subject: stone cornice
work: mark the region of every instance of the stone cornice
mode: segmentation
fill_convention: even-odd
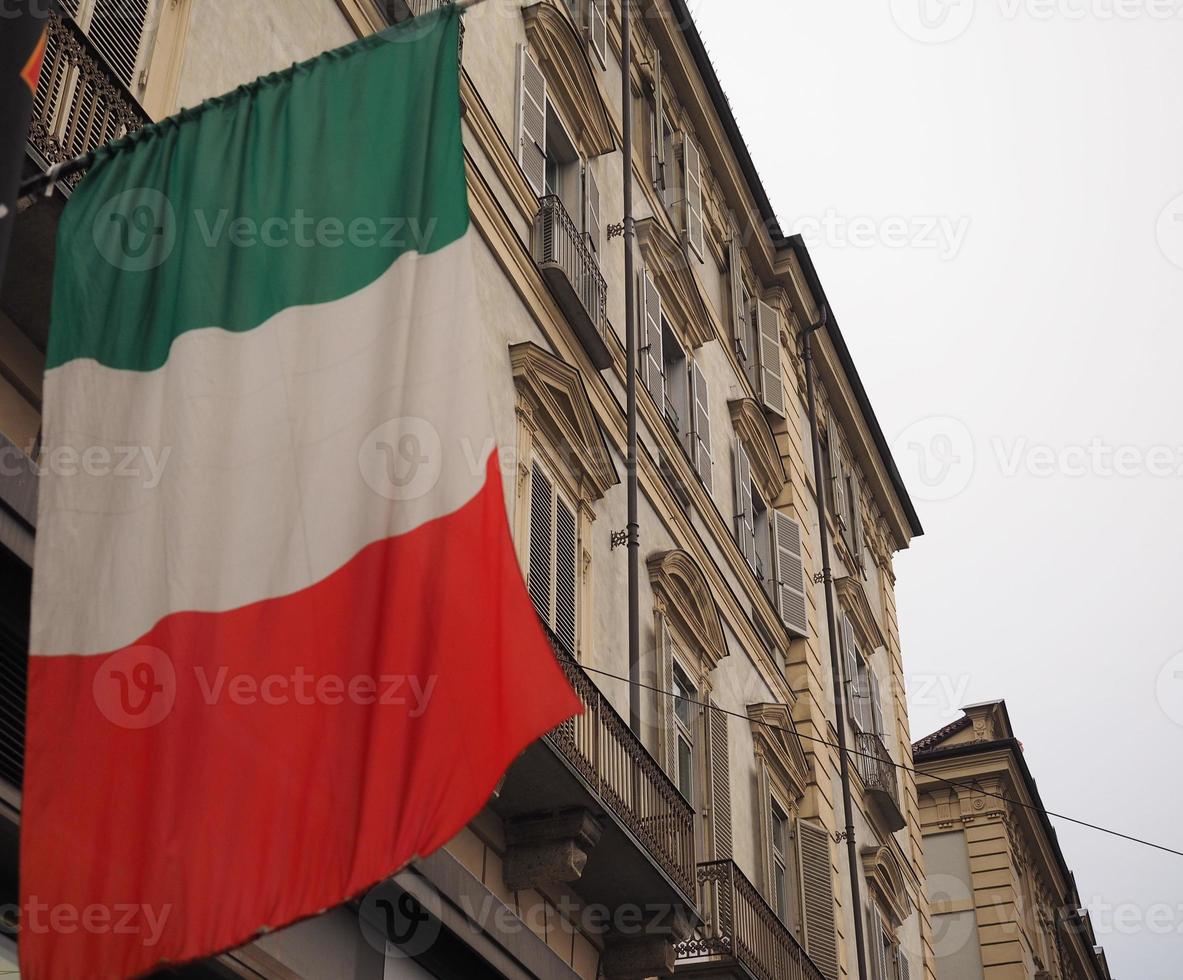
[[[761,408],[752,398],[734,399],[728,403],[734,428],[750,459],[753,475],[765,500],[771,503],[776,501],[788,480],[788,476],[771,430]]]
[[[689,269],[685,245],[673,236],[654,217],[636,221],[637,240],[642,261],[653,277],[661,294],[663,307],[672,313],[671,320],[693,349],[718,336],[719,330],[715,316],[704,299],[697,278]]]
[[[757,751],[761,752],[794,797],[794,801],[800,800],[804,795],[810,779],[810,770],[788,706],[783,704],[757,703],[746,706],[752,735]]]
[[[875,617],[873,609],[866,595],[863,583],[858,576],[849,575],[836,579],[836,585],[839,599],[854,619],[856,627],[862,635],[863,640],[874,650],[887,645],[887,640]]]
[[[683,633],[698,646],[708,670],[712,670],[728,652],[719,612],[711,598],[710,587],[703,572],[688,553],[682,550],[672,550],[653,555],[646,561],[652,587],[659,599],[664,601],[667,614],[676,620]]]

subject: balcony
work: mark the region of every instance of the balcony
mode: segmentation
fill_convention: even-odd
[[[856,768],[865,788],[875,801],[891,833],[902,829],[906,824],[901,808],[896,768],[885,746],[877,734],[859,731],[856,735],[855,756]]]
[[[698,865],[697,878],[700,888],[700,905],[705,921],[695,936],[677,946],[677,974],[695,973],[713,976],[737,975],[758,980],[825,980],[824,976],[792,934],[732,860],[721,860]]]
[[[46,53],[35,97],[28,141],[30,153],[41,170],[89,152],[144,126],[150,121],[137,101],[107,66],[84,32],[68,17],[54,12],[49,15]],[[67,187],[73,187],[80,178],[80,173],[65,180]]]
[[[584,848],[587,852],[586,863],[565,879],[584,901],[613,908],[625,902],[645,908],[649,905],[681,909],[687,922],[694,922],[695,868],[693,810],[648,751],[586,673],[551,634],[554,651],[585,712],[565,722],[529,748],[513,763],[492,807],[509,826],[536,824],[548,815],[587,813],[600,831]]]
[[[596,368],[602,370],[611,366],[612,360],[608,342],[609,326],[606,313],[607,287],[594,252],[556,195],[541,198],[534,225],[534,257],[557,301],[578,335]]]

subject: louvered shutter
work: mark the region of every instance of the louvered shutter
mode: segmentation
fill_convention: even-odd
[[[858,498],[858,484],[852,479],[851,483],[854,488],[855,497],[850,502],[850,520],[849,543],[855,564],[861,569],[863,565],[863,526],[861,504]]]
[[[745,560],[751,565],[755,562],[755,551],[751,473],[750,462],[741,442],[737,439],[734,446],[734,464],[736,525],[735,529],[736,539]]]
[[[529,551],[527,578],[528,589],[537,610],[544,622],[550,624],[552,565],[553,487],[539,466],[535,463],[531,476]]]
[[[798,832],[803,888],[802,896],[805,925],[805,948],[814,963],[829,980],[836,980],[838,972],[838,957],[835,927],[835,909],[833,887],[833,868],[830,850],[830,835],[823,827],[804,821],[798,821]]]
[[[697,362],[692,361],[690,365],[690,391],[693,421],[692,458],[696,471],[709,493],[712,488],[712,458],[710,432],[709,395],[704,374]]]
[[[859,668],[860,659],[855,642],[853,626],[847,614],[843,613],[840,622],[840,638],[845,668],[847,709],[850,718],[855,724],[859,731],[865,731],[865,726],[862,722],[861,696]]]
[[[588,19],[587,28],[589,41],[599,57],[602,65],[606,65],[607,59],[607,0],[587,0],[587,15]]]
[[[687,134],[683,142],[684,181],[685,187],[685,233],[689,246],[701,260],[704,255],[704,230],[701,155],[696,145]]]
[[[655,655],[657,689],[655,707],[660,740],[658,758],[670,779],[677,783],[677,741],[673,692],[673,660],[672,639],[663,613],[657,613],[655,635],[656,650]]]
[[[803,636],[808,635],[806,587],[802,548],[801,530],[798,523],[783,513],[773,509],[773,525],[777,610],[787,629]]]
[[[652,155],[654,184],[663,193],[666,185],[665,174],[666,155],[665,138],[664,83],[660,53],[654,53],[654,126]]]
[[[897,949],[898,965],[898,974],[899,980],[910,980],[910,964],[907,956],[902,949]]]
[[[780,317],[774,307],[762,301],[757,301],[757,324],[759,333],[760,353],[760,386],[762,402],[767,409],[782,417],[786,414],[784,390],[781,373],[780,346]]]
[[[872,980],[887,980],[887,970],[885,942],[882,920],[874,902],[869,902],[866,909],[868,966]]]
[[[601,210],[601,196],[598,184],[591,170],[590,162],[584,166],[584,231],[591,247],[597,256],[600,252],[602,237]]]
[[[533,191],[540,197],[545,194],[546,176],[546,121],[547,85],[545,77],[531,56],[524,44],[520,49],[519,148],[518,159]]]
[[[875,734],[882,736],[884,732],[884,724],[879,682],[876,674],[868,663],[867,670],[867,676],[869,683],[868,699],[869,699],[871,727]]]
[[[555,502],[555,600],[554,625],[555,633],[572,654],[576,654],[577,576],[577,535],[575,514],[562,497],[558,495]]]
[[[844,528],[846,524],[846,512],[845,489],[843,483],[843,467],[838,428],[831,413],[828,419],[827,426],[827,434],[831,491],[831,496],[833,503],[833,513],[839,528]]]
[[[709,702],[711,708],[706,712],[707,734],[710,756],[709,776],[710,780],[709,800],[710,804],[709,824],[711,829],[713,860],[729,859],[732,855],[733,843],[728,726],[728,717],[711,698]]]
[[[135,83],[136,73],[150,5],[149,0],[95,0],[86,31],[88,38],[122,82],[130,88]]]
[[[733,339],[735,350],[745,370],[754,352],[748,350],[747,320],[748,312],[745,308],[743,294],[742,255],[736,230],[728,246],[728,259],[730,279],[730,292],[731,298]]]
[[[660,294],[652,277],[645,269],[641,277],[641,344],[643,356],[640,366],[642,371],[642,380],[660,407],[664,410],[665,402],[665,386],[662,344],[662,310]]]
[[[760,879],[765,899],[770,906],[775,906],[776,897],[775,880],[775,866],[773,853],[772,792],[767,762],[760,758],[757,763],[757,785],[756,802],[758,821],[761,874]]]

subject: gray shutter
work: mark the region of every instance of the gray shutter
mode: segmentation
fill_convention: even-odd
[[[710,492],[712,488],[712,459],[710,432],[709,395],[704,374],[696,362],[690,361],[690,396],[692,408],[693,435],[692,440],[692,458],[696,470],[706,489]]]
[[[584,231],[588,239],[593,252],[598,256],[600,252],[602,239],[601,209],[601,199],[600,190],[591,170],[590,160],[584,167]]]
[[[529,549],[527,579],[529,593],[542,620],[549,625],[551,621],[551,591],[553,504],[553,490],[550,482],[537,464],[533,465],[531,477],[529,537]]]
[[[858,724],[861,718],[860,705],[859,657],[855,643],[853,626],[847,614],[842,612],[840,623],[840,638],[844,664],[846,691],[846,703],[848,715],[860,730],[864,728]]]
[[[872,980],[886,980],[887,975],[884,936],[882,920],[874,902],[869,902],[866,909],[867,931],[867,947],[869,972]]]
[[[685,196],[685,234],[689,246],[701,260],[704,255],[704,230],[701,155],[692,138],[687,134],[683,141],[683,153]]]
[[[884,733],[884,725],[879,682],[875,673],[868,662],[867,675],[869,682],[869,689],[868,693],[870,705],[870,717],[872,730],[881,737]]]
[[[784,392],[781,371],[780,348],[780,317],[775,308],[761,300],[757,302],[757,324],[759,332],[760,354],[760,380],[761,397],[765,408],[784,418],[786,413]]]
[[[665,175],[666,156],[665,135],[664,84],[660,53],[655,53],[653,73],[654,77],[654,127],[652,152],[654,183],[657,188],[663,192],[666,184]]]
[[[759,846],[761,854],[761,874],[760,879],[765,899],[770,906],[775,906],[775,867],[773,853],[772,794],[767,761],[758,759],[756,805],[758,809]]]
[[[573,656],[576,652],[577,576],[577,535],[575,514],[561,497],[556,497],[555,516],[555,608],[554,625],[556,634]]]
[[[673,659],[672,642],[664,614],[658,613],[655,629],[655,640],[656,688],[655,709],[659,735],[658,759],[671,780],[677,783],[677,768],[676,737],[673,691]]]
[[[600,59],[601,63],[606,65],[607,59],[607,0],[587,0],[587,15],[588,19],[587,28],[589,40]]]
[[[899,980],[910,980],[910,966],[908,958],[902,949],[897,949],[898,963],[898,972]]]
[[[798,523],[778,510],[773,509],[774,558],[775,562],[776,600],[779,615],[788,629],[802,636],[808,636],[807,606],[805,576],[802,552],[801,528]]]
[[[535,194],[541,197],[545,194],[546,174],[546,121],[547,85],[545,77],[525,46],[521,45],[520,52],[519,149],[518,158],[528,181]]]
[[[728,246],[728,259],[730,278],[730,292],[731,296],[733,340],[736,353],[746,371],[750,357],[755,353],[748,350],[747,321],[748,312],[745,308],[743,295],[742,256],[738,238],[738,231],[733,231],[733,236]]]
[[[710,824],[712,831],[714,860],[730,859],[732,855],[733,843],[732,812],[731,808],[728,718],[711,697],[710,708],[706,713],[710,759],[709,775],[710,781]]]
[[[662,410],[665,405],[665,386],[662,344],[662,314],[660,294],[653,279],[646,269],[641,273],[641,328],[640,345],[644,349],[641,364],[642,380]]]
[[[833,887],[833,868],[830,849],[830,835],[824,828],[805,821],[798,821],[798,836],[803,887],[803,906],[805,925],[805,947],[810,957],[828,980],[836,980],[838,973],[838,956],[835,925],[835,909]]]
[[[745,560],[751,565],[755,560],[754,526],[752,508],[752,494],[750,462],[741,442],[737,439],[734,446],[734,464],[736,525],[735,529],[736,539]]]
[[[130,88],[135,82],[140,50],[148,18],[149,0],[96,0],[86,32],[89,39],[123,83]]]
[[[862,570],[864,563],[864,530],[861,503],[858,496],[859,490],[856,476],[851,481],[854,488],[855,497],[850,503],[851,519],[850,542],[854,563]]]
[[[845,490],[842,477],[843,468],[839,432],[831,411],[828,418],[827,431],[831,485],[832,510],[839,528],[844,528],[846,524],[846,513]]]

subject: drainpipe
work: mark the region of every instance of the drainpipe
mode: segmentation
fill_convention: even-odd
[[[825,327],[829,311],[823,306],[820,321],[803,331],[803,354],[806,378],[808,409],[819,521],[820,550],[824,587],[835,714],[835,722],[840,760],[840,776],[852,904],[859,980],[867,980],[865,944],[863,928],[859,866],[853,819],[853,807],[850,777],[850,762],[847,747],[845,717],[845,700],[841,678],[837,625],[827,517],[827,495],[823,473],[817,417],[812,337],[814,332]]]

